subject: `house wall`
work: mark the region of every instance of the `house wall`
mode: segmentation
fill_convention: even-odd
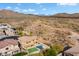
[[[7,56],[15,54],[19,52],[20,52],[20,50],[18,46],[18,45],[13,46],[15,45],[10,45],[5,47],[1,49],[0,50],[0,54],[4,56],[6,56],[7,54]],[[8,48],[8,49],[7,50],[7,48]]]
[[[79,56],[79,53],[75,54],[77,53],[72,53],[74,54],[70,53],[64,52],[64,56]]]
[[[5,30],[6,34],[10,36],[11,35],[15,35],[15,34],[14,30],[10,29],[6,29],[8,30]]]
[[[72,54],[68,53],[64,53],[64,56],[75,56]]]

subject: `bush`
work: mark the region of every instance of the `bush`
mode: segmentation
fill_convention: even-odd
[[[33,32],[30,32],[30,36],[32,36]]]
[[[23,36],[26,34],[22,31],[18,31],[18,33],[17,31],[18,35]]]
[[[18,53],[13,56],[23,56],[27,54],[26,52],[20,52],[22,53]]]
[[[52,48],[56,50],[58,54],[59,53],[60,53],[62,50],[63,52],[64,46],[60,44],[54,44]]]
[[[52,49],[49,49],[43,52],[43,55],[46,56],[56,56],[57,55],[57,51],[56,50],[51,48]]]
[[[43,50],[43,55],[46,56],[56,56],[58,54],[62,51],[63,51],[64,47],[60,44],[54,44],[54,45],[49,47],[51,48],[46,50],[44,52]]]
[[[21,26],[19,27],[17,27],[16,30],[23,31],[25,29]]]

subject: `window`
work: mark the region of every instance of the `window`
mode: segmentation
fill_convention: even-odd
[[[25,43],[28,44],[28,42]]]
[[[40,26],[42,25],[37,25]]]
[[[38,44],[40,44],[39,42]]]
[[[0,57],[2,54],[3,53],[0,53]]]
[[[17,49],[16,52],[19,52]]]
[[[34,40],[33,39],[33,41],[34,41]]]
[[[67,37],[70,38],[72,37]]]
[[[9,48],[6,48],[7,51]]]
[[[13,56],[13,51],[12,54]]]
[[[47,40],[45,37],[44,40]]]
[[[74,56],[71,54],[67,53],[66,56]]]
[[[20,50],[16,50],[15,52],[14,50],[14,53],[18,53],[19,51]]]
[[[7,54],[7,52],[4,53]]]
[[[31,47],[33,46],[32,44]]]
[[[79,42],[79,39],[77,39],[78,40]]]
[[[38,43],[37,41],[36,43]]]

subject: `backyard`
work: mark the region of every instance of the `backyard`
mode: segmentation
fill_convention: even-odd
[[[30,53],[38,51],[39,50],[35,47],[28,49],[29,54]]]

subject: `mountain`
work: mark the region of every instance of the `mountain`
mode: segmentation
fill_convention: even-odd
[[[59,13],[52,16],[55,17],[72,17],[75,18],[73,17],[77,18],[75,17],[79,18],[79,13],[67,14],[69,13]]]
[[[5,9],[0,10],[0,18],[2,15],[3,17],[27,17],[27,16],[32,16],[33,17],[33,16],[40,16],[43,17],[43,16],[45,17],[44,15],[24,14],[23,13],[19,13],[11,10],[5,10]],[[58,14],[50,15],[54,17],[79,17],[79,13],[68,14],[68,13],[58,13]],[[48,17],[50,17],[49,15]],[[47,16],[46,17],[47,17]]]
[[[10,17],[14,18],[17,17],[15,18],[28,17],[74,17],[72,18],[77,17],[78,18],[79,17],[79,13],[67,14],[69,13],[60,13],[48,16],[40,15],[28,14],[19,13],[11,10],[7,10],[4,9],[0,10],[0,18],[12,18]]]
[[[28,17],[32,17],[37,15],[27,14],[19,13],[14,11],[8,10],[2,9],[4,10],[0,10],[0,18],[19,18]]]
[[[20,30],[18,28],[24,29],[25,31],[31,33],[33,35],[41,36],[47,39],[49,38],[52,43],[57,43],[55,42],[60,43],[61,43],[65,44],[63,43],[66,36],[69,35],[70,30],[71,31],[78,33],[79,33],[79,13],[70,14],[66,13],[61,13],[49,16],[43,16],[45,15],[41,16],[43,15],[39,16],[40,15],[25,14],[20,13],[9,10],[0,10],[0,23],[9,23],[10,24],[18,30]]]
[[[11,25],[17,26],[17,23],[19,26],[19,24],[24,22],[24,21],[29,23],[30,21],[30,19],[34,19],[39,17],[40,16],[30,14],[26,14],[20,13],[14,11],[8,10],[2,9],[4,10],[0,10],[0,23],[4,23],[2,22],[6,23],[13,24]]]
[[[3,10],[0,10],[0,23],[4,22],[4,23],[8,23],[14,26],[28,26],[31,25],[33,22],[35,22],[36,20],[40,20],[47,23],[46,24],[50,25],[50,26],[53,26],[53,27],[63,27],[64,26],[69,28],[68,24],[65,24],[66,22],[69,23],[69,22],[66,21],[72,21],[70,22],[71,23],[71,22],[74,22],[75,24],[77,24],[76,27],[77,27],[78,23],[77,23],[79,21],[78,19],[79,19],[79,13],[68,14],[68,13],[59,13],[54,15],[51,15],[51,16],[45,16],[43,15],[43,16],[41,15],[40,17],[39,15],[33,15],[33,14],[23,14],[23,13],[18,13],[19,12],[11,11],[11,10],[5,10],[4,8]],[[62,26],[61,25],[59,25],[60,23],[62,24]],[[7,20],[7,21],[4,21]],[[63,21],[61,22],[61,21]],[[56,25],[58,25],[56,26]],[[73,19],[72,18],[73,18]],[[72,20],[71,20],[72,19]],[[62,23],[63,23],[63,24]],[[66,25],[66,26],[65,26]],[[71,28],[71,27],[70,28]]]

